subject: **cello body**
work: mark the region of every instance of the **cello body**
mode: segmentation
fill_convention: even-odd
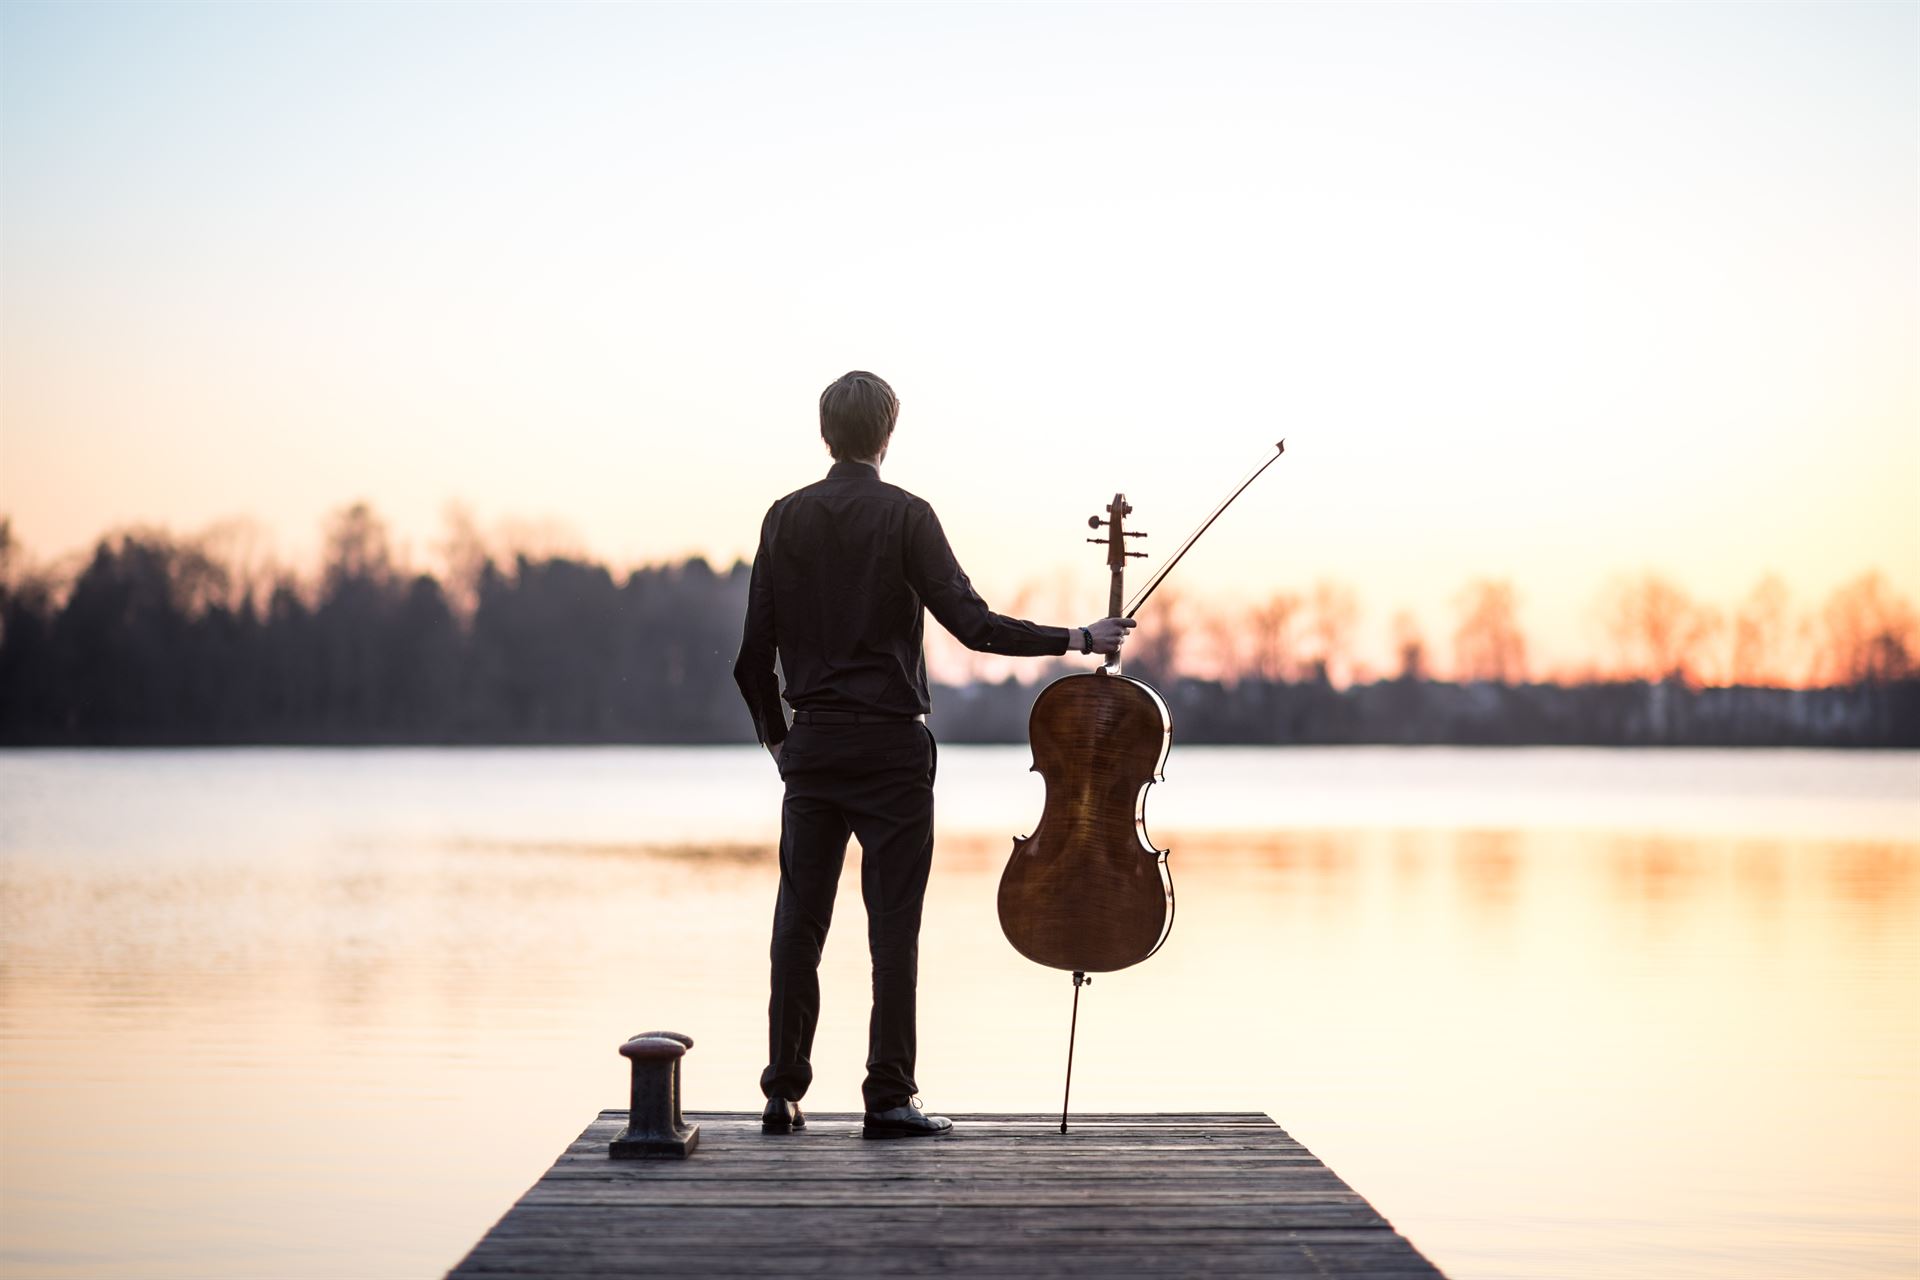
[[[1147,683],[1103,670],[1056,679],[1036,698],[1029,725],[1034,764],[1047,785],[1043,812],[1030,837],[1017,838],[999,886],[998,909],[1003,932],[1017,951],[1041,965],[1078,972],[1111,972],[1152,956],[1170,932],[1174,901],[1166,851],[1154,848],[1143,823],[1148,785],[1161,779],[1171,740],[1171,720],[1162,697]]]
[[[1043,811],[1031,835],[1016,838],[997,893],[1002,931],[1019,953],[1042,965],[1072,972],[1074,993],[1060,1131],[1065,1134],[1080,990],[1091,974],[1121,970],[1152,956],[1167,939],[1173,919],[1174,897],[1166,850],[1156,849],[1145,831],[1144,808],[1148,786],[1161,780],[1171,741],[1171,721],[1165,701],[1148,683],[1121,675],[1117,641],[1100,670],[1062,677],[1049,684],[1035,700],[1028,725],[1034,765],[1047,787]],[[1125,560],[1144,555],[1126,550],[1126,539],[1147,536],[1123,526],[1132,509],[1122,493],[1086,523],[1091,530],[1106,528],[1108,537],[1086,539],[1106,546],[1109,575],[1108,617],[1131,619],[1200,536],[1285,448],[1283,439],[1174,554],[1122,612]]]

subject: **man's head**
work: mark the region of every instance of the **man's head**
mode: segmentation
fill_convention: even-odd
[[[824,390],[819,401],[821,435],[836,460],[873,461],[883,453],[897,420],[900,403],[887,382],[870,372],[856,370],[843,375]]]

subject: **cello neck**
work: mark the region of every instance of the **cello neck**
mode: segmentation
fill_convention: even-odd
[[[1116,493],[1108,509],[1108,564],[1110,571],[1109,602],[1106,617],[1119,617],[1125,601],[1124,570],[1126,560],[1124,518],[1133,511],[1122,493]],[[1116,654],[1106,658],[1105,667],[1108,672],[1117,674],[1120,669],[1120,657]]]

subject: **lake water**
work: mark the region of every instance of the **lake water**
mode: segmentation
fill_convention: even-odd
[[[1920,754],[1176,748],[1146,807],[1150,831],[1171,853],[1179,917],[1160,955],[1087,988],[1081,1004],[1074,1104],[1092,1110],[1263,1109],[1310,1146],[1456,1280],[1484,1277],[1891,1277],[1920,1270]],[[661,1026],[697,1039],[684,1071],[690,1109],[758,1109],[779,783],[764,754],[747,748],[0,752],[0,1272],[8,1275],[436,1277],[453,1264],[600,1108],[625,1105],[624,1037]],[[1042,797],[1023,748],[947,746],[940,751],[939,842],[922,946],[920,1085],[931,1109],[1045,1111],[1058,1105],[1071,984],[1020,959],[999,934],[993,898],[1011,836],[1030,829]],[[868,1012],[855,852],[827,952],[812,1110],[857,1110]]]

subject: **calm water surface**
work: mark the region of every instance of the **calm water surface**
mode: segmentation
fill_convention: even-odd
[[[1092,1110],[1262,1109],[1305,1141],[1457,1280],[1479,1277],[1913,1277],[1920,1269],[1920,757],[1912,754],[1179,749],[1148,803],[1149,828],[1172,852],[1180,912],[1168,946],[1148,964],[1100,979],[1082,1001],[1075,1103]],[[0,753],[0,1273],[12,1275],[433,1277],[451,1266],[600,1107],[624,1105],[623,1037],[661,1025],[697,1038],[685,1071],[692,1108],[758,1108],[779,784],[763,754],[745,748]],[[1010,836],[1030,829],[1042,796],[1023,749],[942,747],[940,831],[922,952],[921,1092],[936,1109],[1044,1111],[1057,1104],[1071,984],[1020,959],[999,935],[993,898]],[[814,1109],[858,1108],[867,993],[855,853],[825,962]]]

